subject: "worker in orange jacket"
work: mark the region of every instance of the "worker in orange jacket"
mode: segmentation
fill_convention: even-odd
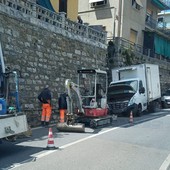
[[[41,125],[44,126],[48,127],[51,115],[52,110],[51,103],[51,93],[49,89],[49,87],[47,84],[46,86],[43,90],[39,95],[38,98],[39,100],[42,104],[42,108],[41,121]]]

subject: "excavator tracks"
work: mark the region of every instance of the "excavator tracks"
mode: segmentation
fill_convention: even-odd
[[[78,122],[81,123],[85,123],[86,125],[88,124],[90,128],[94,128],[94,129],[98,127],[113,124],[111,123],[115,120],[117,120],[117,116],[113,115],[108,115],[108,116],[96,118],[85,117],[84,119],[79,119]]]

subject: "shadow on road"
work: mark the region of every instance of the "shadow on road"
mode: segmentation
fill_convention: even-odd
[[[30,156],[31,155],[35,153],[39,152],[43,149],[36,147],[38,148],[26,146],[22,146],[14,145],[13,143],[9,142],[6,141],[5,143],[4,141],[2,145],[0,145],[0,169],[5,170],[11,169],[14,165],[21,164],[26,162],[35,161],[35,158]],[[20,156],[21,154],[22,156],[22,157]]]

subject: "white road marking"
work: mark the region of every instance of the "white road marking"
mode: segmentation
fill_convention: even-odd
[[[160,170],[169,170],[170,168],[170,153],[163,163],[159,169]]]
[[[76,144],[87,140],[95,137],[108,132],[115,130],[121,127],[114,127],[114,128],[106,130],[107,131],[100,132],[97,134],[92,135],[84,138],[76,141],[74,142],[69,143],[60,147],[59,148],[59,149],[63,149]],[[37,155],[36,158],[37,159],[41,158],[50,154],[57,151],[58,150],[51,150],[53,151],[48,151],[44,153]]]
[[[76,144],[87,140],[91,138],[93,138],[102,134],[107,133],[109,132],[117,129],[121,127],[115,127],[113,128],[112,128],[102,132],[100,132],[97,134],[92,135],[76,141],[71,143],[69,143],[60,147],[59,148],[59,149],[63,149]],[[42,152],[37,155],[32,155],[30,156],[36,159],[34,160],[36,160],[48,155],[57,151],[57,149],[55,150],[45,151],[44,153],[44,150],[42,154]],[[22,166],[22,161],[19,165],[19,163],[12,165],[14,166],[10,169],[14,169],[20,167],[18,166]],[[130,124],[126,124],[126,126],[128,125]]]
[[[76,141],[62,146],[59,148],[63,149],[73,145],[87,140],[93,138],[102,134],[107,133],[109,132],[117,129],[121,127],[114,127],[114,128],[106,130],[107,131],[100,132],[97,134],[92,135],[82,139]]]
[[[103,134],[120,128],[123,127],[130,125],[128,122],[127,124],[125,124],[119,127],[115,127],[104,131],[102,132],[100,132],[97,134],[92,135],[76,141],[74,142],[69,143],[65,145],[59,147],[59,149],[63,149],[76,144],[87,140]],[[38,155],[31,155],[31,156],[36,158],[36,160],[43,157],[48,155],[57,151],[58,150],[54,150],[50,151],[46,151],[44,153],[44,151],[39,153]],[[144,122],[145,121],[151,120],[154,118],[146,118],[148,119],[139,120],[141,121],[136,121],[136,123]]]

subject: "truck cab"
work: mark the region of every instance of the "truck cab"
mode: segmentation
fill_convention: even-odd
[[[115,82],[111,82],[108,89],[107,99],[110,112],[112,112],[118,115],[123,114],[123,115],[127,115],[132,111],[138,116],[140,116],[142,112],[143,111],[145,110],[147,106],[146,101],[146,93],[145,88],[143,85],[143,84],[142,80],[138,79],[127,79],[129,80],[124,80]]]

